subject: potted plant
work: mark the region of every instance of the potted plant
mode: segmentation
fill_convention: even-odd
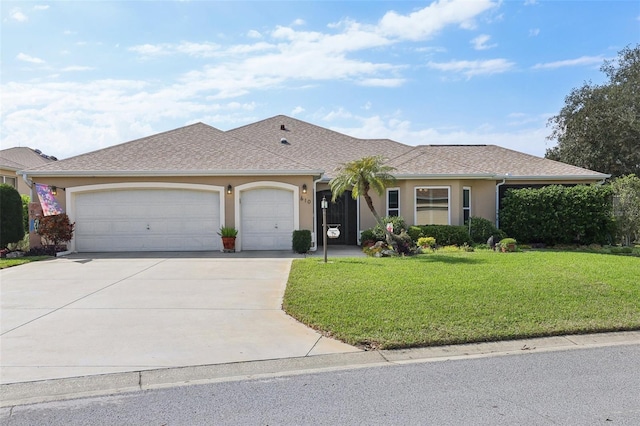
[[[235,252],[235,240],[239,231],[233,227],[222,226],[218,233],[222,238],[224,252]]]
[[[515,252],[516,248],[516,244],[517,242],[515,239],[511,238],[505,238],[501,240],[499,244],[502,252]]]

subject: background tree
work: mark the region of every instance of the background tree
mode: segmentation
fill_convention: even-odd
[[[18,242],[23,238],[25,234],[23,222],[23,208],[21,196],[15,188],[6,184],[0,184],[0,248],[4,248],[9,244]]]
[[[390,173],[396,169],[384,164],[385,159],[381,156],[369,156],[340,165],[337,169],[338,175],[332,179],[329,183],[332,193],[332,201],[335,202],[346,190],[352,190],[352,198],[355,200],[362,195],[369,209],[375,218],[377,223],[381,224],[387,235],[387,242],[395,247],[396,246],[395,239],[391,232],[387,231],[381,217],[376,210],[369,191],[374,190],[378,195],[382,196],[385,192],[386,188],[395,185],[396,178]]]
[[[548,125],[553,129],[548,139],[557,141],[557,146],[547,150],[544,157],[609,174],[615,177],[634,173],[640,176],[640,44],[633,47],[627,47],[620,51],[617,59],[604,62],[600,70],[608,76],[608,81],[600,86],[586,81],[581,88],[573,89],[565,99],[565,105],[557,115],[549,119]]]
[[[614,198],[614,212],[616,219],[616,224],[619,236],[621,238],[623,245],[630,246],[634,239],[640,239],[640,178],[634,175],[630,175],[616,178],[612,183]]]

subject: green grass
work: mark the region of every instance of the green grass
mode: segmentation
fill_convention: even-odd
[[[27,263],[52,258],[49,256],[28,256],[30,257],[25,257],[8,259],[4,258],[0,259],[0,269],[4,269],[10,267],[19,265]]]
[[[404,258],[335,258],[326,264],[316,259],[294,260],[282,307],[289,313],[302,322],[326,334],[351,344],[368,348],[400,348],[512,339],[565,334],[640,329],[640,258],[589,253],[530,251],[506,254],[484,250],[468,253],[430,254]]]

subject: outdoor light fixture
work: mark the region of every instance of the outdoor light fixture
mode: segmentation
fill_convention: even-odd
[[[302,193],[305,194],[307,193],[307,186],[308,185],[304,184],[302,186]]]
[[[55,186],[51,186],[51,194],[55,196],[57,195],[57,187]]]
[[[227,187],[227,194],[231,194],[232,192],[232,187],[230,183]]]

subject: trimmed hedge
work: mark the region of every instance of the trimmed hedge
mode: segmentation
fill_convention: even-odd
[[[434,237],[436,240],[436,244],[440,246],[455,245],[461,246],[465,244],[472,244],[472,241],[468,233],[468,228],[465,226],[441,225],[422,225],[420,226],[411,226],[407,231],[413,241],[417,241],[421,237]]]
[[[23,221],[23,208],[22,199],[18,191],[13,187],[7,184],[0,184],[0,248],[5,248],[7,244],[19,242],[24,237],[25,233]]]
[[[500,212],[500,227],[510,236],[521,242],[534,243],[544,243],[549,245],[578,243],[583,244],[605,244],[609,242],[614,231],[614,222],[612,218],[612,192],[610,186],[581,185],[570,187],[553,185],[541,188],[510,189],[505,194]]]
[[[294,252],[302,254],[307,253],[310,249],[312,240],[311,235],[311,230],[294,230],[292,237],[292,247]]]
[[[507,237],[506,233],[496,228],[493,222],[487,219],[480,217],[474,217],[476,216],[470,218],[471,222],[470,231],[470,235],[473,241],[476,243],[486,244],[490,237],[493,236],[495,241],[499,241]]]

